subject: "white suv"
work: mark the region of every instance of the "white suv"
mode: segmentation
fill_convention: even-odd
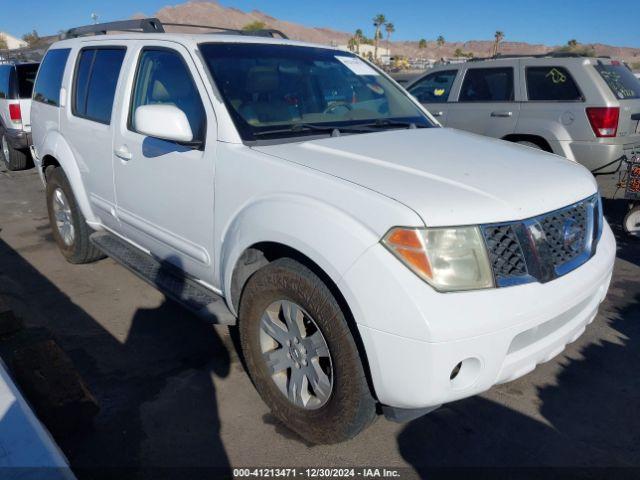
[[[336,442],[355,436],[375,418],[378,404],[388,417],[405,421],[451,401],[478,393],[523,375],[561,352],[593,320],[609,286],[616,249],[613,235],[603,216],[596,184],[588,170],[574,162],[528,148],[439,127],[422,106],[376,67],[345,51],[278,38],[237,34],[167,34],[157,20],[149,19],[76,29],[69,35],[137,27],[145,33],[74,37],[54,44],[46,55],[36,81],[32,114],[35,159],[44,180],[53,234],[64,256],[72,263],[91,262],[106,253],[202,317],[217,323],[238,325],[246,367],[260,395],[282,421],[311,442]]]

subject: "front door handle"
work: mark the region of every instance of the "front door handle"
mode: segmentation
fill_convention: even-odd
[[[115,156],[123,160],[127,161],[131,160],[132,156],[131,152],[129,150],[126,146],[123,145],[115,150],[114,151]]]
[[[493,111],[495,112],[491,112],[491,117],[512,117],[513,113],[514,112],[508,111]]]
[[[444,112],[440,111],[434,111],[436,112],[431,112],[434,117],[439,117],[443,116]]]

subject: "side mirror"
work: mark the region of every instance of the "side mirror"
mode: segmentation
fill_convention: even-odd
[[[165,140],[180,142],[193,142],[193,134],[188,120],[185,113],[174,105],[164,104],[158,104],[156,105],[146,105],[136,108],[135,113],[135,128],[141,134]]]

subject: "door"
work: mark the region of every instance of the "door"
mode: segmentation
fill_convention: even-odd
[[[467,67],[459,94],[458,101],[449,105],[448,126],[496,138],[501,138],[514,132],[517,122],[520,106],[516,99],[517,73],[512,66],[504,67],[476,68]]]
[[[70,56],[76,60],[72,80],[64,84],[72,86],[66,96],[69,100],[61,111],[60,120],[61,131],[69,140],[69,144],[80,170],[93,212],[105,226],[112,228],[116,225],[112,159],[113,123],[112,115],[115,95],[126,52],[126,46],[121,44],[106,45],[102,44],[84,47]]]
[[[430,73],[410,86],[408,90],[437,119],[443,126],[447,126],[447,120],[448,104],[459,69],[451,69]]]
[[[160,259],[170,263],[191,275],[208,283],[213,283],[213,267],[214,160],[216,137],[214,116],[200,77],[187,50],[170,42],[159,42],[158,45],[140,48],[129,78],[129,88],[120,108],[120,124],[114,136],[113,163],[119,229],[122,234]],[[185,113],[193,133],[193,141],[188,144],[163,140],[138,133],[136,126],[136,107],[151,105],[169,104],[177,107]]]

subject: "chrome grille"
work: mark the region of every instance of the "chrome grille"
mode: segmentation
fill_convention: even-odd
[[[603,226],[601,207],[597,194],[580,202],[558,210],[519,222],[487,225],[481,227],[487,248],[492,269],[497,287],[502,287],[535,281],[544,283],[570,272],[584,263],[594,254]]]
[[[494,275],[504,278],[517,277],[522,276],[527,274],[527,270],[523,252],[516,234],[511,225],[488,226],[484,228],[484,234]]]
[[[561,266],[577,257],[584,249],[587,225],[587,209],[586,202],[582,202],[576,206],[550,213],[542,218],[540,222],[553,258],[553,262],[555,267]],[[571,225],[575,229],[576,235],[575,241],[569,246],[565,240],[565,232],[567,225]]]

